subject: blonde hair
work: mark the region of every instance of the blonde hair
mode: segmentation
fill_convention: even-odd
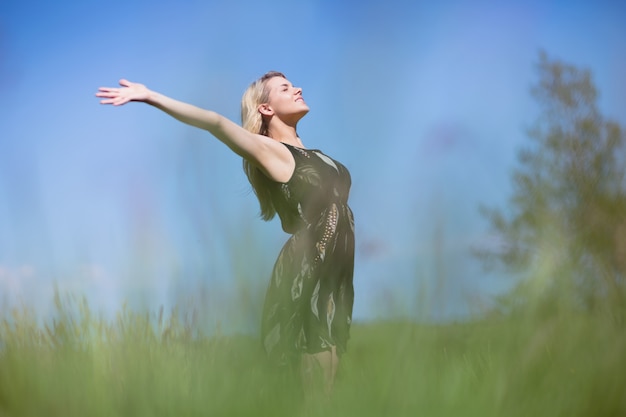
[[[268,135],[268,128],[267,123],[259,111],[258,106],[267,102],[269,98],[269,91],[267,88],[267,81],[275,77],[279,77],[286,78],[284,74],[276,71],[270,71],[252,83],[243,94],[241,105],[241,116],[243,128],[255,134]],[[258,168],[245,159],[243,161],[243,168],[256,195],[260,204],[260,214],[262,219],[267,221],[272,219],[276,215],[276,210],[272,203],[270,187],[270,180]]]

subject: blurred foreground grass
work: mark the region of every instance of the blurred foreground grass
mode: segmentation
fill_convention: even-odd
[[[348,354],[343,358],[332,402],[310,410],[307,415],[350,416],[626,416],[626,336],[623,325],[604,315],[594,316],[560,312],[560,314],[501,316],[464,323],[431,325],[397,322],[354,324]],[[84,300],[56,296],[56,318],[43,322],[26,309],[16,310],[0,323],[0,416],[302,416],[298,383],[268,367],[257,338],[250,336],[203,335],[194,327],[194,318],[174,312],[169,315],[140,313],[123,308],[114,320],[105,320],[92,313]]]

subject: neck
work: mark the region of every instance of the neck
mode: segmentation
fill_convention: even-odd
[[[296,127],[284,124],[273,123],[269,126],[268,131],[268,136],[278,141],[299,147],[303,147],[302,142],[298,136],[296,131]]]

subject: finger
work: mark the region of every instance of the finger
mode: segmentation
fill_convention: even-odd
[[[100,92],[96,93],[97,98],[98,97],[111,98],[117,97],[119,94],[116,92]]]
[[[119,82],[119,84],[123,86],[128,87],[132,84],[131,82],[125,79],[120,79]]]
[[[96,96],[101,97],[112,97],[118,95],[119,95],[119,91],[118,91],[111,89],[102,89],[96,93]]]

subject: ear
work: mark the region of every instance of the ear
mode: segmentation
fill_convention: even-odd
[[[274,115],[274,111],[270,105],[266,103],[265,103],[258,106],[258,111],[264,116],[272,116]]]

